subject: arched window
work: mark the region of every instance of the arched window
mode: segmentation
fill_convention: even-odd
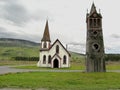
[[[43,64],[46,64],[46,55],[44,55],[43,58]]]
[[[56,53],[59,53],[59,46],[57,44],[56,49]]]
[[[49,55],[48,58],[48,62],[50,65],[51,61],[51,55]]]
[[[65,54],[63,57],[63,64],[67,64],[66,63],[67,58]]]
[[[47,43],[45,41],[43,44],[43,48],[47,48]]]

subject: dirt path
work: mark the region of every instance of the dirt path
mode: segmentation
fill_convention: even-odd
[[[39,70],[25,69],[19,69],[13,68],[9,66],[0,66],[0,74],[12,73],[23,72],[86,72],[83,70]],[[120,70],[107,70],[107,72],[120,72]]]
[[[37,72],[35,71],[42,72],[85,72],[82,70],[40,70],[26,69],[19,69],[13,68],[9,66],[0,66],[0,74],[12,73],[21,72]]]

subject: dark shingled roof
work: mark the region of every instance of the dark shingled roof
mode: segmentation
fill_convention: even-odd
[[[47,19],[46,24],[44,32],[43,37],[41,41],[50,41],[51,43],[49,31],[48,21]]]

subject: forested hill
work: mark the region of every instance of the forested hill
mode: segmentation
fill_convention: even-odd
[[[29,47],[40,46],[40,43],[38,43],[26,40],[19,39],[7,38],[0,38],[0,46],[10,46],[8,47],[12,46],[10,47],[14,46],[18,46],[19,47],[24,46]]]

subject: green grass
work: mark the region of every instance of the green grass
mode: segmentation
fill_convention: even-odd
[[[71,63],[71,67],[68,68],[60,68],[60,69],[65,69],[65,70],[85,70],[85,65],[83,65],[79,63]],[[46,67],[37,67],[36,64],[33,65],[30,65],[28,64],[29,65],[15,66],[15,68],[18,68],[18,69],[45,69],[46,70],[46,69],[53,69],[53,68],[46,68]],[[56,68],[55,68],[56,69]],[[59,69],[59,68],[58,68]]]
[[[17,66],[14,68],[23,69],[53,69],[51,68],[46,68],[38,67],[35,65],[28,65],[30,64],[23,66]],[[73,65],[69,68],[62,68],[60,69],[71,70],[85,70],[85,65],[77,65],[76,67],[76,64],[71,64]],[[109,70],[120,70],[120,65],[106,65],[106,69]]]
[[[0,75],[0,88],[5,88],[3,87],[10,88],[30,88],[34,89],[39,88],[45,88],[49,90],[115,90],[120,89],[120,73],[81,73],[77,72],[71,73],[73,72],[68,73],[50,72],[33,72],[29,73],[22,73],[12,74]]]

